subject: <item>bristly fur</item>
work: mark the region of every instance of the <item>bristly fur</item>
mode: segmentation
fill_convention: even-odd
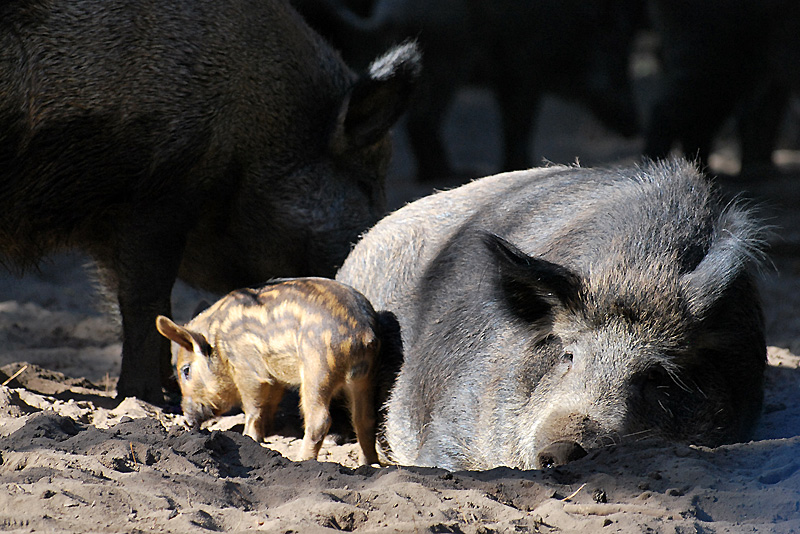
[[[422,68],[422,54],[416,42],[412,40],[408,40],[403,43],[391,49],[385,54],[372,62],[369,67],[369,74],[371,78],[383,81],[396,77],[414,80],[420,75]]]
[[[413,202],[382,220],[362,238],[338,274],[339,279],[360,289],[379,308],[390,309],[398,316],[405,359],[388,402],[385,440],[396,462],[449,468],[540,467],[539,452],[562,440],[586,449],[608,440],[640,435],[712,445],[748,438],[760,413],[766,355],[763,318],[754,273],[764,260],[765,228],[745,201],[725,201],[712,183],[692,163],[677,159],[602,169],[555,166],[492,176]]]

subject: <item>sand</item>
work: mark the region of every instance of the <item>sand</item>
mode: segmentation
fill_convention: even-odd
[[[608,446],[566,466],[543,472],[499,468],[483,472],[458,472],[401,466],[357,467],[357,444],[327,442],[318,461],[293,462],[299,450],[299,420],[288,402],[279,433],[262,446],[241,435],[242,415],[222,418],[201,432],[186,432],[179,415],[131,398],[117,404],[112,395],[120,363],[119,323],[98,298],[83,255],[72,253],[56,255],[24,278],[2,275],[0,288],[0,383],[27,364],[25,371],[0,389],[0,532],[236,532],[252,530],[281,533],[330,531],[468,533],[515,532],[655,532],[659,533],[800,532],[800,265],[798,219],[800,172],[792,152],[783,151],[780,170],[736,180],[720,178],[725,189],[753,198],[775,227],[770,261],[759,279],[765,307],[769,352],[764,413],[754,441],[711,449],[682,444],[647,441]],[[536,150],[553,161],[570,162],[578,155],[585,165],[634,156],[642,140],[620,141],[575,108],[552,100],[545,108]],[[493,173],[498,158],[496,135],[482,127],[496,120],[490,99],[479,91],[464,92],[447,128],[458,160],[473,173]],[[390,198],[394,207],[432,188],[411,182],[407,151],[401,136],[390,182]],[[182,285],[174,291],[176,318],[184,321],[202,295]],[[715,154],[714,166],[724,170],[736,165],[724,148]]]

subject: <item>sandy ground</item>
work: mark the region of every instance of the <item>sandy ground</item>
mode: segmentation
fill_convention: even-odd
[[[663,533],[800,532],[800,340],[800,167],[796,152],[783,151],[776,154],[780,169],[740,179],[719,178],[724,189],[755,199],[774,228],[770,262],[760,277],[770,346],[764,413],[754,441],[715,449],[653,442],[609,446],[565,467],[543,472],[500,468],[484,472],[457,472],[400,466],[358,468],[356,443],[326,444],[318,461],[292,462],[299,449],[299,421],[289,402],[280,435],[270,437],[265,448],[242,436],[242,415],[222,418],[204,432],[187,432],[178,424],[180,416],[130,398],[119,405],[112,397],[120,362],[119,326],[113,316],[105,313],[81,254],[53,256],[39,271],[20,278],[2,275],[0,288],[0,383],[28,363],[28,367],[5,387],[0,387],[0,532],[182,532],[262,530],[268,532],[422,532],[445,533],[538,532],[654,532]],[[633,158],[641,148],[641,139],[623,140],[608,133],[576,107],[553,100],[546,103],[535,145],[536,159],[590,165]],[[453,158],[466,173],[487,174],[497,171],[496,108],[486,94],[475,90],[463,92],[447,126]],[[406,144],[400,134],[389,186],[392,207],[431,191],[431,186],[414,185]],[[184,321],[202,295],[178,285],[174,295],[176,318]],[[737,170],[730,148],[722,145],[711,165],[723,173]]]

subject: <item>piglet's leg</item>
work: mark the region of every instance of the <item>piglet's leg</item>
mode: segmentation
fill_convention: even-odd
[[[241,391],[243,408],[245,415],[245,425],[244,434],[261,443],[266,433],[273,430],[274,417],[284,392],[284,387],[277,384],[262,383],[249,390]]]
[[[361,460],[363,464],[375,464],[379,463],[376,447],[376,417],[373,399],[374,390],[370,376],[348,383],[346,390],[350,402],[353,426],[355,430],[358,442],[362,450]]]
[[[304,419],[304,425],[305,429],[301,452],[301,460],[316,459],[326,435],[331,426],[330,403],[332,396],[332,391],[314,386],[310,386],[304,381],[301,387],[301,409]]]

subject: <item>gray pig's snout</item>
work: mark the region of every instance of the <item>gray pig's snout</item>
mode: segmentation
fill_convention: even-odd
[[[548,445],[537,454],[536,461],[536,465],[537,469],[547,469],[560,466],[581,458],[587,455],[587,451],[576,442],[572,441],[557,441]]]

